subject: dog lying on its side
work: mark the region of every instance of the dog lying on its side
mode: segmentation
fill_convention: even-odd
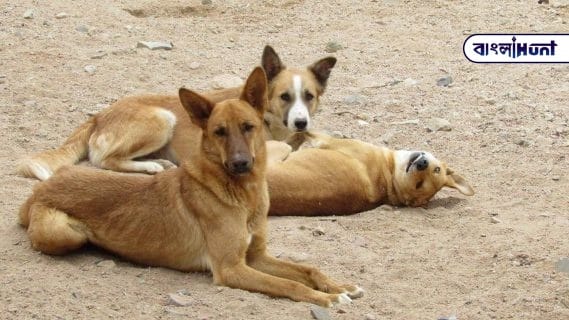
[[[203,129],[203,137],[196,142],[200,151],[189,156],[181,166],[152,176],[121,173],[77,166],[64,167],[49,179],[36,185],[33,193],[20,209],[20,223],[27,228],[33,248],[49,254],[64,254],[90,242],[130,260],[147,265],[167,267],[184,271],[211,270],[216,284],[328,306],[334,303],[350,302],[350,295],[360,296],[362,289],[351,285],[338,285],[315,268],[279,260],[268,255],[266,248],[267,218],[269,199],[265,176],[266,166],[266,148],[263,130],[263,114],[267,106],[267,81],[262,68],[256,68],[249,77],[240,99],[233,99],[214,104],[192,91],[180,88],[180,99],[195,125]]]
[[[200,151],[195,149],[196,141],[200,135],[199,127],[192,124],[177,96],[157,95],[146,95],[123,98],[93,117],[76,129],[63,145],[56,149],[37,154],[21,162],[18,169],[19,173],[25,176],[46,180],[62,166],[73,164],[87,157],[95,166],[116,171],[129,172],[141,172],[153,174],[180,163],[182,155]],[[268,139],[284,140],[294,132],[305,131],[310,127],[311,117],[319,106],[319,98],[323,93],[332,69],[336,62],[335,58],[329,57],[319,60],[305,69],[288,69],[282,62],[272,47],[266,45],[262,58],[262,66],[266,71],[269,83],[269,106],[265,116],[265,127]],[[204,95],[214,103],[233,98],[239,98],[242,87],[209,92]],[[149,156],[166,160],[141,160],[140,158]]]
[[[270,215],[298,215],[307,216],[330,215],[347,215],[372,209],[382,204],[413,206],[424,206],[443,187],[453,188],[466,195],[473,195],[474,191],[464,178],[428,152],[398,150],[394,150],[351,139],[336,139],[324,134],[305,133],[297,134],[299,150],[291,153],[291,146],[278,142],[270,142],[268,151],[270,159],[267,174],[270,197]]]

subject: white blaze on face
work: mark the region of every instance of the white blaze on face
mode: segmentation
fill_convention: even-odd
[[[308,108],[304,102],[302,96],[302,79],[300,75],[294,75],[293,77],[294,99],[293,104],[288,114],[287,121],[288,128],[293,131],[299,131],[308,130],[310,126],[310,117],[309,113]],[[304,127],[298,125],[304,122],[305,123]]]

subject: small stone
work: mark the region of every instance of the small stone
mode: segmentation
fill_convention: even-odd
[[[93,65],[88,65],[84,67],[85,72],[86,72],[91,75],[95,73],[97,69],[97,67]]]
[[[113,268],[117,265],[116,264],[113,260],[103,260],[98,262],[95,264],[99,267],[108,268]]]
[[[563,257],[565,258],[561,258],[556,264],[556,270],[560,272],[569,273],[569,257]]]
[[[223,292],[224,291],[224,287],[219,286],[217,287],[216,288],[216,292],[219,293]]]
[[[428,120],[426,124],[426,128],[428,132],[443,131],[451,131],[451,126],[449,121],[445,119],[435,117]]]
[[[555,119],[555,115],[551,112],[545,112],[544,115],[544,119],[549,122],[551,122]]]
[[[496,104],[496,100],[493,98],[485,98],[484,101],[489,105],[494,105]]]
[[[212,0],[203,0],[201,1],[202,5],[210,5],[212,4]]]
[[[316,228],[312,231],[312,235],[315,236],[321,236],[325,234],[324,230],[321,228],[318,227]]]
[[[403,81],[403,83],[404,85],[409,87],[418,85],[419,83],[420,82],[416,80],[411,78],[408,78]]]
[[[447,87],[453,83],[453,80],[451,76],[449,75],[446,76],[441,78],[437,80],[437,85],[440,86]]]
[[[310,307],[310,312],[313,318],[317,320],[329,320],[331,319],[328,309],[319,306],[315,306],[315,305]]]
[[[364,103],[365,99],[363,96],[356,94],[352,95],[351,95],[344,97],[343,102],[344,104],[351,105],[360,105]]]
[[[523,147],[527,147],[529,146],[529,142],[523,139],[519,139],[514,143],[516,144]]]
[[[137,44],[137,48],[147,48],[151,50],[172,50],[173,48],[173,44],[172,42],[160,41],[139,41]]]
[[[367,320],[375,320],[377,319],[375,315],[371,314],[365,314],[364,319]]]
[[[24,106],[29,108],[36,107],[37,103],[35,100],[27,100],[23,101],[23,103]]]
[[[554,181],[559,181],[560,180],[560,176],[556,175],[557,176],[553,176],[552,179]]]
[[[84,25],[80,25],[76,27],[75,30],[82,33],[88,33],[89,31],[89,27]]]
[[[392,206],[387,204],[384,204],[379,207],[379,210],[386,211],[392,211],[394,210]]]
[[[193,303],[193,299],[191,297],[184,295],[176,293],[171,293],[168,295],[169,301],[168,299],[168,304],[170,305],[183,307],[191,305]]]
[[[363,128],[364,127],[368,127],[369,125],[370,124],[366,121],[362,120],[357,120],[357,122],[358,126]]]
[[[285,257],[294,262],[300,263],[298,262],[304,262],[308,260],[309,256],[308,254],[304,253],[300,253],[292,252],[294,253],[284,254]]]
[[[495,224],[496,224],[503,222],[499,219],[495,217],[491,217],[491,222]]]
[[[569,7],[569,0],[550,0],[550,3],[553,8],[562,8]]]
[[[419,124],[419,120],[417,119],[410,119],[412,120],[407,120],[396,122],[392,122],[392,124],[397,125],[417,125]]]
[[[68,17],[68,14],[65,12],[61,12],[55,15],[56,19],[62,19]]]
[[[35,15],[35,11],[33,9],[29,9],[24,12],[23,17],[25,19],[33,19]]]
[[[90,58],[93,59],[101,59],[109,54],[105,53],[107,52],[98,52],[98,53],[91,56]]]
[[[338,308],[337,313],[340,314],[346,314],[347,312],[346,310],[342,308]]]
[[[340,44],[334,41],[331,41],[326,44],[326,46],[325,51],[329,53],[333,53],[338,51],[344,48],[343,47],[341,44]]]
[[[200,63],[196,62],[192,62],[191,64],[190,62],[189,68],[193,70],[197,69],[201,66]]]
[[[211,85],[213,89],[223,89],[237,87],[241,86],[243,84],[243,80],[239,77],[235,75],[229,74],[223,74],[214,77],[211,82]]]

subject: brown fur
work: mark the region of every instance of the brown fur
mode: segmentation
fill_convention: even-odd
[[[290,153],[291,148],[280,146],[276,143],[269,145],[270,160],[267,175],[271,200],[270,215],[302,215],[306,216],[329,215],[343,215],[356,213],[372,209],[382,204],[414,206],[424,206],[442,187],[451,187],[466,195],[475,194],[468,182],[445,164],[432,157],[426,169],[419,170],[411,166],[409,172],[405,170],[409,160],[405,151],[396,151],[351,139],[337,139],[321,134],[301,134],[299,138],[304,141],[299,151]],[[398,154],[408,162],[398,164]],[[292,143],[298,146],[299,140]]]
[[[24,176],[46,180],[62,166],[73,164],[87,157],[95,166],[116,171],[129,172],[140,172],[154,174],[172,166],[196,152],[195,146],[199,144],[200,129],[192,123],[180,101],[178,96],[158,95],[144,95],[120,99],[75,130],[71,137],[59,148],[37,154],[20,162],[17,171]],[[336,60],[330,57],[319,60],[305,70],[287,69],[281,62],[278,54],[268,45],[263,52],[263,67],[270,70],[269,95],[270,100],[268,110],[265,114],[265,128],[268,139],[284,140],[293,133],[284,125],[283,120],[290,105],[283,103],[280,95],[292,85],[292,74],[301,74],[307,90],[311,90],[316,97],[309,103],[309,109],[312,114],[318,107],[318,98],[323,92],[328,78]],[[239,98],[242,87],[213,91],[204,94],[208,99],[215,103],[232,98]],[[165,159],[156,162],[155,158]]]
[[[362,290],[354,286],[336,284],[315,268],[289,262],[280,261],[268,255],[266,245],[269,200],[266,179],[266,149],[263,134],[263,113],[267,105],[267,84],[263,69],[257,68],[248,79],[241,98],[223,101],[215,105],[206,99],[188,90],[180,89],[180,98],[192,121],[204,131],[195,153],[178,168],[165,171],[153,176],[128,174],[76,166],[65,166],[49,179],[36,185],[33,193],[20,209],[20,223],[27,228],[33,248],[49,254],[64,254],[90,242],[130,260],[147,265],[167,267],[184,271],[200,271],[210,269],[217,284],[328,306],[333,303],[350,301],[348,294],[358,294]]]

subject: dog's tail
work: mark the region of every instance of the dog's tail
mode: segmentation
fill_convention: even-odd
[[[34,177],[43,180],[47,179],[62,166],[74,164],[87,156],[89,139],[95,128],[95,120],[93,116],[86,122],[75,130],[62,146],[56,149],[43,152],[22,160],[18,166],[17,172],[27,177]]]

